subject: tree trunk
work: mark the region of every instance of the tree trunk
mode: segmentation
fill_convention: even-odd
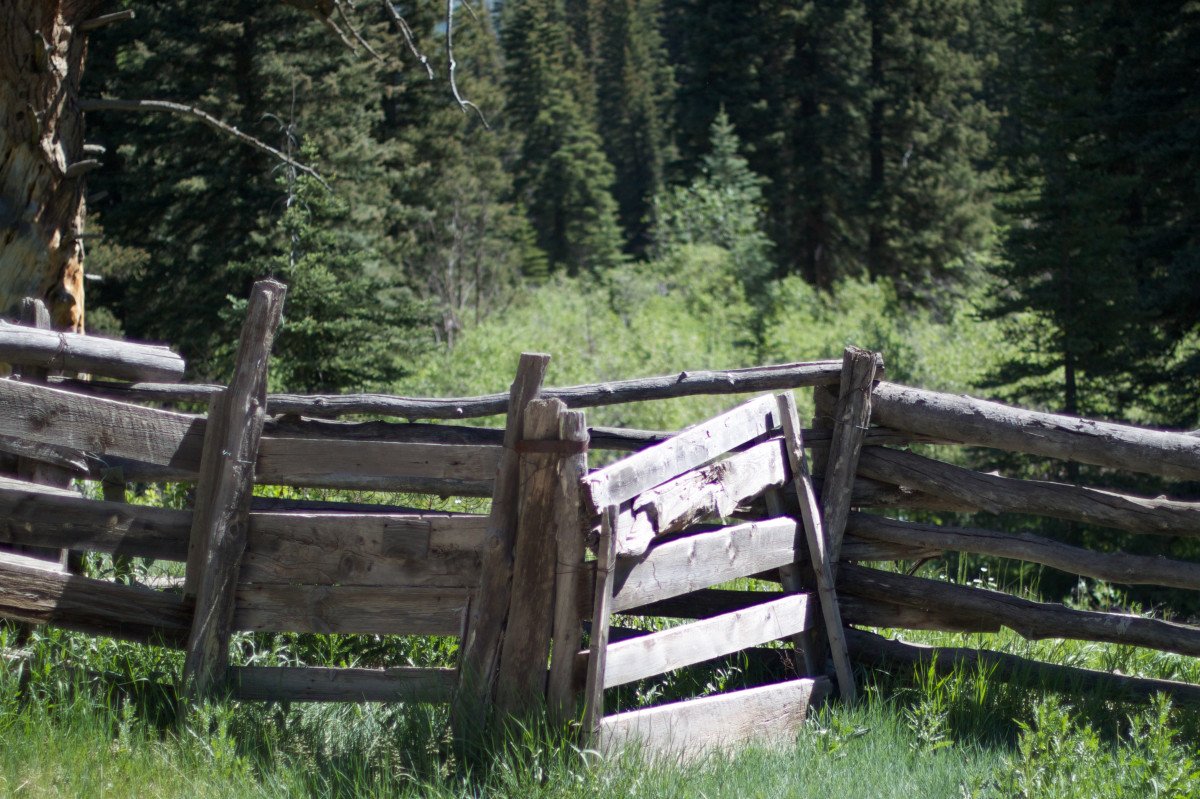
[[[0,5],[0,315],[14,319],[21,299],[27,296],[45,299],[54,327],[82,332],[84,321],[83,265],[84,183],[81,172],[70,167],[83,159],[83,118],[78,106],[78,90],[86,54],[87,36],[74,30],[79,23],[89,19],[103,5],[102,0],[5,0]]]

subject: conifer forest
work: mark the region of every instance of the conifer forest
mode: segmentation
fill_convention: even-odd
[[[0,0],[0,322],[20,321],[24,297],[44,300],[53,329],[165,344],[186,360],[185,382],[230,384],[252,286],[267,277],[286,283],[286,302],[264,382],[270,393],[467,397],[507,391],[520,353],[550,353],[547,387],[840,358],[848,344],[883,354],[885,380],[1047,412],[1200,435],[1200,0],[11,0]],[[452,748],[447,711],[413,703],[306,707],[212,704],[177,726],[173,654],[0,620],[0,796],[34,795],[597,796],[1200,796],[1200,712],[1159,699],[1134,706],[1085,695],[1066,700],[992,677],[1006,655],[1137,678],[1200,684],[1200,659],[996,631],[995,661],[857,671],[863,699],[810,717],[790,760],[746,753],[692,772],[625,763],[603,772],[570,740],[532,728],[478,771]],[[1196,625],[1200,594],[1183,588],[1106,582],[996,554],[951,550],[894,566],[896,571],[1088,612],[1118,610]],[[1066,516],[1036,519],[1010,506],[952,503],[915,510],[904,522],[1050,538],[1061,545],[1200,566],[1200,533],[1169,540]],[[231,663],[452,669],[459,645],[447,637],[237,632]],[[931,433],[907,443],[985,476],[1081,486],[1180,505],[1200,499],[1199,482],[979,446],[952,451]],[[587,425],[660,438],[731,408],[731,397],[684,396],[588,409]],[[256,502],[419,504],[420,512],[489,514],[488,492],[458,498],[301,487],[260,484]],[[739,667],[711,663],[620,694],[622,706],[644,706],[677,694],[718,694],[739,680]],[[76,480],[67,491],[179,511],[196,499],[186,484]],[[122,555],[95,555],[81,573],[160,587],[181,576]],[[981,645],[974,633],[915,626],[920,641],[960,653]],[[89,767],[63,777],[100,747],[123,765],[107,776]],[[207,404],[184,397],[169,410],[203,414]],[[818,428],[806,393],[796,417]],[[760,572],[726,589],[760,590]],[[178,771],[194,788],[168,784]]]

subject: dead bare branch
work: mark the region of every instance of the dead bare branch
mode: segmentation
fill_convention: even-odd
[[[383,5],[402,34],[411,53],[426,69],[430,80],[434,79],[435,75],[427,57],[417,48],[414,35],[406,20],[399,13],[389,0],[383,0]]]
[[[171,113],[192,118],[219,132],[230,136],[314,178],[327,190],[331,190],[330,186],[316,170],[252,136],[196,107],[174,102],[155,100],[133,100],[110,98],[91,98],[79,100],[80,109],[85,112],[104,111],[144,112],[149,111]]]
[[[490,130],[488,122],[482,111],[478,106],[462,97],[456,82],[456,63],[453,51],[453,17],[455,0],[447,0],[446,9],[446,50],[450,85],[454,98],[466,115],[471,108],[477,114],[485,129]]]

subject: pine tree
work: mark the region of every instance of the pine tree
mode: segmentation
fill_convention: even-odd
[[[614,169],[615,179],[613,191],[628,251],[636,255],[644,253],[653,223],[653,199],[662,187],[664,164],[671,157],[667,141],[669,103],[673,88],[673,80],[658,29],[659,0],[598,0],[599,43],[594,61],[598,122],[603,134],[605,152]]]
[[[517,196],[529,214],[540,247],[546,253],[552,268],[562,268],[571,273],[600,270],[621,263],[620,236],[612,194],[613,172],[591,120],[594,101],[586,90],[588,81],[580,69],[581,57],[570,36],[561,0],[510,0],[503,8],[502,37],[506,59],[506,83],[508,91],[507,126],[524,134],[514,171]]]
[[[291,171],[279,180],[284,207],[272,239],[272,253],[248,262],[230,264],[230,273],[252,281],[272,276],[288,285],[284,321],[273,348],[272,382],[283,390],[302,392],[332,392],[386,388],[406,373],[405,366],[419,351],[424,337],[414,331],[428,325],[428,309],[413,298],[410,292],[383,279],[376,270],[376,254],[362,248],[345,230],[348,205],[324,189],[312,177]],[[233,328],[243,317],[245,300],[234,298],[222,317]],[[305,153],[311,159],[316,151],[310,148]]]
[[[771,271],[771,243],[763,231],[765,212],[762,190],[765,180],[751,171],[746,160],[739,152],[740,142],[727,115],[722,111],[713,122],[711,130],[711,151],[703,157],[701,175],[688,185],[669,189],[658,203],[659,224],[656,230],[655,254],[661,259],[682,246],[707,244],[722,248],[730,254],[736,275],[753,297]]]

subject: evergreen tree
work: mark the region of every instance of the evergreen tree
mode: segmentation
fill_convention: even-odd
[[[323,155],[319,168],[337,192],[354,199],[338,223],[349,247],[377,253],[371,267],[386,271],[399,261],[384,223],[395,211],[392,183],[397,176],[388,168],[396,150],[376,137],[381,119],[380,63],[359,56],[296,8],[240,0],[218,6],[193,0],[173,0],[140,8],[136,20],[97,32],[88,94],[193,102],[263,140],[282,147],[289,136],[309,138]],[[104,169],[94,174],[93,186],[109,192],[104,202],[94,204],[109,239],[147,254],[141,268],[105,275],[104,297],[130,336],[170,341],[180,347],[197,377],[219,372],[215,347],[224,334],[218,320],[229,296],[246,296],[249,279],[226,268],[232,263],[253,261],[273,253],[274,227],[281,211],[276,179],[277,162],[255,150],[235,143],[190,119],[179,117],[106,114],[89,121],[95,139],[109,147]],[[389,35],[381,24],[367,33],[386,51]],[[187,311],[177,308],[184,297]]]
[[[273,276],[288,286],[283,324],[273,346],[272,383],[284,390],[300,392],[332,392],[386,388],[406,373],[405,365],[419,352],[423,337],[413,331],[428,324],[427,308],[415,301],[410,292],[383,279],[375,269],[375,254],[361,248],[345,230],[348,205],[324,189],[312,177],[291,172],[279,181],[284,189],[284,208],[272,238],[272,253],[251,261],[229,265],[230,273],[251,281]],[[231,298],[232,304],[222,317],[234,331],[244,316],[245,299]],[[231,335],[222,346],[229,347],[237,339]]]
[[[686,186],[669,189],[659,201],[655,248],[657,257],[663,258],[684,245],[714,245],[730,253],[735,274],[753,297],[771,271],[771,245],[762,228],[765,218],[762,188],[765,181],[750,170],[747,161],[739,152],[740,142],[727,115],[722,110],[712,124],[712,151],[704,156],[701,175]]]
[[[564,268],[571,273],[599,270],[621,262],[621,241],[612,194],[613,172],[591,120],[594,101],[587,90],[588,82],[580,67],[581,56],[570,35],[561,0],[511,0],[503,7],[502,28],[508,95],[507,125],[524,136],[514,170],[517,195],[529,214],[540,248],[545,252],[552,268]]]
[[[598,124],[603,133],[605,152],[614,169],[615,177],[613,192],[628,250],[635,255],[645,252],[653,222],[652,202],[662,185],[664,164],[670,157],[667,141],[667,121],[673,81],[658,30],[659,0],[599,0],[599,43],[595,63]]]

